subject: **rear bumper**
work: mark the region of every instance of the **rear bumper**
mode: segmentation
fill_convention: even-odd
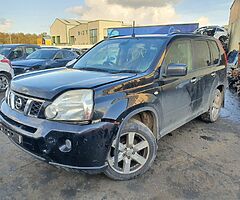
[[[118,128],[114,123],[106,122],[100,122],[95,124],[83,125],[77,125],[55,122],[47,120],[30,117],[13,110],[4,102],[2,103],[0,116],[1,128],[13,143],[23,150],[29,153],[38,159],[39,159],[52,165],[68,168],[81,170],[94,173],[103,171],[107,166],[106,159],[112,143],[113,139],[117,132]],[[65,142],[66,140],[70,140],[72,145],[71,147],[71,151],[67,152],[63,152],[59,149]]]

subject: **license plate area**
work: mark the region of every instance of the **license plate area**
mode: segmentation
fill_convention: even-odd
[[[5,134],[16,143],[18,144],[22,144],[23,142],[23,137],[19,134],[15,132],[10,129],[7,128],[3,126],[1,126],[1,131]]]

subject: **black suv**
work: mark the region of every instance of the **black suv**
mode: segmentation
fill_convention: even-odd
[[[0,54],[4,55],[7,58],[12,61],[21,60],[25,59],[26,57],[35,51],[41,48],[41,47],[37,45],[27,44],[3,44],[5,45],[0,45]]]
[[[222,46],[212,37],[187,34],[173,34],[171,35],[164,35],[126,36],[107,39],[99,43],[78,60],[65,68],[34,72],[15,77],[11,84],[10,88],[6,93],[6,97],[1,106],[1,113],[0,117],[3,131],[17,146],[49,164],[66,168],[76,169],[91,173],[103,172],[108,176],[117,180],[125,180],[133,178],[147,171],[154,161],[157,151],[157,140],[191,120],[199,116],[207,122],[214,122],[218,119],[220,110],[223,104],[226,81],[226,59]]]

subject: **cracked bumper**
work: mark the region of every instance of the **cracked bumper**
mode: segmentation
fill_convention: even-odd
[[[78,125],[55,122],[47,120],[30,117],[13,110],[4,102],[3,102],[1,106],[0,119],[2,131],[6,134],[13,143],[23,150],[29,153],[35,157],[52,165],[67,168],[81,170],[91,173],[104,171],[107,166],[106,159],[114,137],[118,131],[118,126],[110,122],[100,122],[95,124],[83,125]],[[60,146],[62,146],[66,139],[70,140],[72,144],[71,151],[65,153],[59,150]]]

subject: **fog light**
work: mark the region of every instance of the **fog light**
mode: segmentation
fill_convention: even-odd
[[[65,142],[65,144],[61,145],[59,148],[60,151],[66,153],[66,152],[70,152],[72,148],[72,144],[70,140],[68,139],[66,139]]]

